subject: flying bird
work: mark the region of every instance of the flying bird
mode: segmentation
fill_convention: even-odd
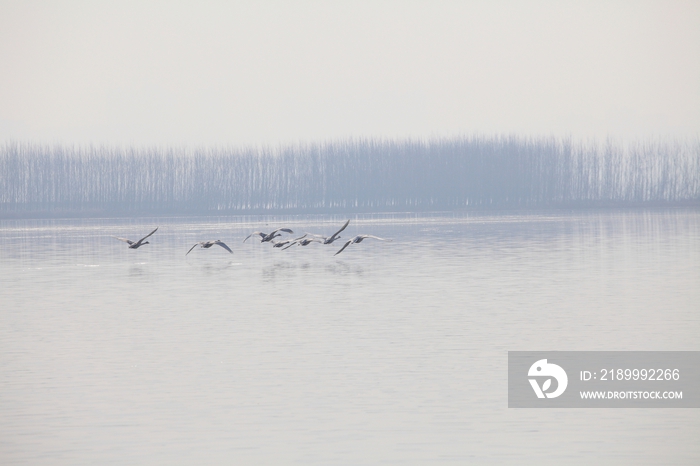
[[[383,241],[391,241],[391,240],[378,237],[371,235],[358,235],[353,238],[352,239],[347,241],[341,249],[333,255],[337,255],[339,254],[346,248],[351,244],[355,244],[360,243],[365,239],[367,238],[371,238]]]
[[[155,233],[158,229],[158,226],[157,228],[147,235],[136,242],[130,240],[125,238],[117,237],[112,237],[122,241],[128,243],[130,249],[136,249],[143,245],[147,244],[151,244],[147,241],[143,241]]]
[[[288,239],[280,241],[278,241],[272,240],[273,247],[280,248],[286,246],[288,247],[304,239],[307,235],[308,234],[304,234],[303,236],[293,239]]]
[[[351,220],[347,220],[343,226],[336,232],[333,235],[329,237],[324,236],[320,235],[312,234],[310,235],[317,237],[321,239],[323,244],[331,244],[336,240],[340,238],[339,234],[349,225],[350,221]]]
[[[299,245],[300,246],[306,246],[313,242],[321,242],[323,241],[317,238],[306,238],[307,234],[303,236],[294,240],[290,242],[291,243],[282,249],[287,249],[295,244]]]
[[[234,253],[233,252],[226,244],[219,240],[214,240],[216,241],[207,241],[199,242],[194,245],[190,249],[186,254],[187,256],[198,244],[202,248],[209,248],[213,246],[214,245],[219,245],[230,253]]]
[[[293,240],[289,240],[277,241],[272,240],[271,242],[274,248],[280,248],[287,245],[292,242],[293,242]]]
[[[275,230],[268,234],[258,231],[252,233],[246,237],[243,241],[244,242],[252,236],[259,235],[261,238],[261,242],[269,242],[282,234],[277,232],[281,232],[292,233],[294,232],[290,229],[286,228],[281,228],[276,230]]]
[[[306,234],[298,238],[282,240],[283,241],[278,241],[272,240],[271,242],[275,248],[281,248],[285,246],[294,244],[296,242],[301,239],[306,237],[307,235]]]

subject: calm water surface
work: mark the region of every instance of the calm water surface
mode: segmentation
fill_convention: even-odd
[[[296,231],[331,234],[347,218],[326,216],[61,220],[2,220],[0,230],[0,464],[269,464],[273,465],[386,464],[700,464],[700,409],[589,409],[533,410],[507,408],[507,350],[700,350],[700,211],[620,211],[505,215],[412,215],[354,216],[343,237],[366,233],[393,239],[393,243],[367,240],[333,257],[340,245],[296,247],[283,251],[242,239],[253,231],[289,226]],[[149,245],[133,251],[109,235],[139,238],[159,226]],[[232,256],[219,247],[184,254],[195,241],[221,239],[235,251]]]

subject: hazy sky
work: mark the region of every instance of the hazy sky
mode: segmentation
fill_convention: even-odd
[[[323,140],[353,136],[415,137],[503,133],[637,138],[652,135],[698,136],[700,132],[700,1],[458,1],[288,1],[281,2],[0,1],[0,140],[77,143],[160,144],[249,144]]]

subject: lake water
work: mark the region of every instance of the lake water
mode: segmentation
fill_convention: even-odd
[[[190,464],[284,465],[469,464],[700,464],[700,409],[507,409],[507,350],[700,350],[700,210],[684,210],[569,212],[517,214],[446,214],[353,216],[343,238],[366,233],[394,240],[390,242],[367,240],[333,256],[341,242],[280,250],[255,241],[241,242],[250,232],[286,226],[301,232],[333,233],[348,217],[318,216],[0,221],[0,461],[3,465]],[[158,226],[159,230],[142,249],[132,250],[109,235],[138,239]],[[233,248],[233,256],[217,246],[185,253],[196,241],[220,239]]]

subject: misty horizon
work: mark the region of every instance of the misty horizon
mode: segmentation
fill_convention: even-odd
[[[571,139],[475,136],[428,140],[349,139],[344,141],[257,148],[168,148],[47,146],[9,142],[0,148],[0,173],[6,181],[0,191],[0,216],[41,215],[144,215],[254,213],[287,212],[420,211],[431,210],[624,206],[695,205],[700,201],[700,141],[654,140],[622,144],[611,141],[576,142]]]

